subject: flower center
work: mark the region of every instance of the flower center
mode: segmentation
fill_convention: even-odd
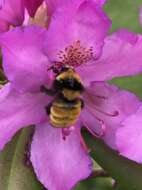
[[[79,40],[75,42],[74,41],[73,45],[71,45],[67,47],[62,51],[61,50],[58,54],[60,61],[59,61],[62,65],[66,65],[74,67],[80,66],[80,65],[85,63],[89,61],[93,58],[93,47],[87,48],[86,48],[82,46],[80,41]]]

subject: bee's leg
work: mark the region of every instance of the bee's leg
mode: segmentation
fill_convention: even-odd
[[[81,99],[80,98],[81,104],[81,109],[85,108],[84,107],[84,101]]]
[[[50,113],[50,109],[52,105],[52,102],[48,104],[45,108],[47,115],[51,114]]]
[[[56,91],[55,90],[46,88],[43,84],[40,88],[40,91],[50,96],[54,96],[56,93]]]

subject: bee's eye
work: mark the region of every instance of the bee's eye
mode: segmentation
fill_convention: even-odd
[[[64,72],[69,70],[69,68],[67,67],[62,67],[61,70],[61,72]]]
[[[63,81],[65,86],[70,87],[72,87],[74,83],[73,79],[72,78],[68,78]]]
[[[54,88],[57,89],[62,89],[63,87],[63,80],[55,80],[53,84]]]
[[[69,78],[62,81],[63,82],[62,85],[63,87],[68,89],[82,91],[82,87],[83,88],[80,82],[79,82],[73,78]]]

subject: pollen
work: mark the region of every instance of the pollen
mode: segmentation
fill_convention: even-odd
[[[62,51],[61,50],[58,54],[60,61],[61,64],[62,62],[62,65],[68,65],[74,67],[76,67],[88,62],[89,61],[92,59],[93,59],[93,47],[87,48],[86,48],[82,46],[80,41],[79,40],[75,42],[71,45],[67,47]]]

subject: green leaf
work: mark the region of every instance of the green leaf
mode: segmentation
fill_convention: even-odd
[[[32,131],[31,127],[30,129],[26,128],[28,129],[24,129],[19,133],[17,134],[13,140],[14,141],[11,141],[1,153],[0,156],[0,190],[42,190],[44,189],[37,181],[33,171],[32,167],[28,167],[26,166],[24,161],[25,159],[25,154],[26,147],[30,137]]]
[[[136,75],[138,76],[128,77],[116,78],[111,81],[110,83],[112,83],[120,87],[120,88],[128,90],[134,93],[142,99],[142,75]]]
[[[92,149],[91,154],[92,156],[103,169],[107,171],[110,175],[111,176],[117,181],[121,188],[121,190],[142,190],[142,165],[138,164],[135,162],[129,160],[119,155],[118,154],[118,153],[112,150],[105,144],[100,140],[98,139],[96,139],[88,133],[85,133],[84,137],[86,140],[87,145]]]
[[[76,190],[114,190],[112,186],[111,179],[109,178],[97,178],[95,179],[89,179],[82,182],[74,189]]]
[[[131,31],[137,32],[141,32],[142,30],[141,25],[140,27],[139,16],[139,8],[142,3],[142,1],[140,0],[124,0],[126,1],[118,0],[108,0],[108,2],[105,6],[105,10],[108,14],[110,18],[111,18],[113,22],[112,23],[112,30],[110,31],[115,31],[121,28],[126,28],[130,30]]]

